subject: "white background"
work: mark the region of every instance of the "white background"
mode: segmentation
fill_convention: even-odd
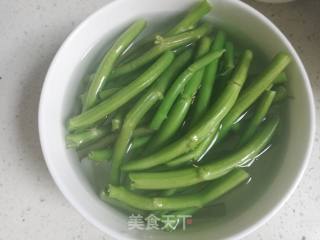
[[[0,240],[31,239],[110,239],[90,224],[73,209],[58,190],[47,170],[40,148],[37,129],[37,110],[40,91],[48,66],[59,46],[70,32],[76,26],[88,15],[108,2],[108,0],[5,0],[0,0]],[[318,126],[315,146],[311,161],[304,177],[296,192],[285,206],[270,222],[245,239],[247,240],[271,240],[275,239],[302,240],[320,240],[320,175],[319,130]],[[273,20],[293,43],[305,64],[311,79],[317,107],[317,121],[319,127],[320,87],[320,69],[319,65],[320,53],[320,0],[300,0],[293,3],[277,5],[249,2]]]

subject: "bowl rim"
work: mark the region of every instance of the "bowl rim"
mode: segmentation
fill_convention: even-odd
[[[308,99],[309,121],[310,130],[308,134],[309,135],[307,147],[305,151],[303,162],[301,167],[290,187],[283,193],[283,197],[281,199],[270,211],[254,224],[233,235],[232,238],[236,239],[240,239],[248,235],[256,230],[270,220],[272,216],[274,216],[292,195],[301,180],[309,162],[313,148],[315,131],[315,107],[313,93],[311,87],[309,78],[304,66],[300,58],[291,43],[286,37],[276,26],[273,22],[257,10],[242,1],[234,1],[234,4],[238,5],[237,7],[242,8],[246,11],[248,11],[273,30],[273,31],[289,49],[294,61],[297,63],[297,70],[301,73],[306,89]],[[91,213],[81,206],[73,196],[72,192],[65,187],[62,180],[58,176],[55,171],[47,153],[47,147],[44,140],[46,136],[43,131],[45,127],[43,119],[45,110],[44,105],[44,101],[50,76],[60,56],[68,44],[95,16],[103,12],[111,6],[128,0],[112,0],[94,12],[87,17],[68,35],[55,55],[51,63],[47,73],[42,87],[38,109],[38,127],[41,149],[49,171],[58,188],[74,208],[86,219],[93,225],[102,231],[117,239],[124,239],[131,240],[131,237],[127,237],[107,226],[100,223]]]

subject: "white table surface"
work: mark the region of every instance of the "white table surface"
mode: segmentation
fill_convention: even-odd
[[[37,110],[40,91],[48,66],[59,46],[74,27],[82,21],[88,15],[108,2],[104,0],[27,0],[0,0],[0,138],[0,240],[31,239],[111,239],[86,221],[66,200],[58,190],[49,174],[43,159],[39,143],[37,127]],[[315,97],[317,108],[317,120],[318,124],[316,142],[310,163],[303,179],[295,193],[278,214],[256,232],[244,239],[249,240],[271,240],[275,239],[302,240],[320,240],[320,163],[319,145],[320,72],[319,64],[320,50],[320,0],[299,0],[291,4],[276,5],[248,2],[271,18],[289,38],[301,56],[309,73]]]

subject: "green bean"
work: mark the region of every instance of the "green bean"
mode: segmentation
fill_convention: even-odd
[[[182,165],[186,163],[192,163],[198,161],[200,161],[202,158],[210,148],[211,144],[212,146],[216,140],[217,135],[212,134],[209,136],[200,143],[194,151],[191,151],[191,152],[181,156],[165,164],[169,167],[174,167]]]
[[[248,70],[250,66],[252,58],[252,53],[250,50],[246,50],[243,55],[241,61],[228,85],[220,98],[209,110],[202,120],[183,137],[165,147],[161,150],[155,153],[143,158],[128,162],[123,165],[122,170],[127,171],[133,171],[147,169],[159,165],[164,164],[179,156],[195,149],[201,141],[202,141],[211,134],[215,134],[219,127],[221,121],[226,115],[235,103],[242,86],[247,77]]]
[[[80,98],[81,106],[81,110],[82,112],[86,110],[84,110],[84,106],[86,99],[87,95],[87,91],[85,91],[85,92],[81,94],[79,98]]]
[[[138,209],[131,207],[124,203],[117,200],[113,199],[109,197],[107,192],[106,191],[102,191],[100,194],[100,199],[109,204],[117,208],[118,209],[122,210],[127,213],[132,214],[139,214],[143,216],[147,213],[146,212],[139,209]]]
[[[210,148],[210,145],[213,145],[214,141],[216,135],[211,135],[206,139],[202,142],[200,144],[195,150],[171,161],[166,164],[169,167],[174,167],[187,163],[191,163],[195,161],[200,161],[201,159],[206,153]],[[224,58],[225,64],[223,73],[224,79],[219,79],[222,80],[218,82],[218,92],[224,88],[227,83],[225,78],[228,78],[235,66],[234,65],[234,46],[232,42],[228,41],[227,41],[225,45],[226,53],[225,51]],[[195,109],[193,121],[196,121],[201,115],[201,113]]]
[[[135,130],[133,134],[133,137],[138,137],[149,136],[149,135],[154,133],[154,130],[147,128],[142,127],[135,129]]]
[[[130,149],[136,149],[146,145],[150,139],[150,136],[143,136],[145,137],[141,137],[133,138],[132,143],[132,147],[131,145]]]
[[[174,188],[163,190],[160,194],[160,196],[164,197],[168,197],[173,196],[179,194],[188,194],[198,192],[202,190],[203,188],[207,186],[208,182],[204,183],[202,183],[191,186],[180,188]]]
[[[99,103],[104,100],[111,96],[113,94],[121,88],[118,87],[112,87],[105,90],[102,90],[99,94],[99,100],[98,98],[97,103]],[[82,109],[81,111],[84,112],[85,110],[84,111],[84,106],[86,99],[88,91],[87,91],[80,95],[80,97]]]
[[[195,28],[196,25],[202,17],[210,11],[212,7],[211,6],[207,1],[202,1],[193,8],[184,16],[184,17],[181,21],[166,33],[165,36],[172,36],[186,32],[191,30]],[[149,37],[140,43],[138,47],[134,49],[124,56],[125,58],[129,58],[129,61],[143,54],[149,48],[153,47],[153,42],[154,36],[150,37]],[[128,60],[123,61],[125,62],[120,62],[120,65],[121,64],[128,61]]]
[[[84,82],[82,82],[86,85],[87,85],[86,87],[88,88],[88,84],[89,86],[93,80],[95,76],[95,73],[92,73],[88,75],[84,78]],[[88,91],[89,90],[87,89],[86,89],[83,94],[80,95],[81,105],[82,103],[82,108],[83,110],[84,106],[86,99]]]
[[[79,147],[78,152],[79,157],[82,158],[86,156],[91,152],[89,151],[97,150],[108,147],[110,145],[114,143],[117,137],[117,135],[116,133],[112,133],[112,134],[106,136],[94,142],[87,146],[83,146]],[[136,129],[133,135],[135,136],[133,137],[141,137],[150,135],[153,131],[149,129],[143,128],[140,128]]]
[[[170,65],[174,58],[174,54],[171,52],[166,52],[150,67],[139,77],[134,81],[124,87],[109,98],[103,101],[97,105],[85,112],[81,114],[70,119],[68,123],[68,128],[70,131],[89,127],[99,121],[107,117],[107,115],[114,111],[126,103],[153,83],[169,65]]]
[[[231,73],[235,66],[234,57],[234,46],[232,42],[230,41],[226,41],[225,46],[226,51],[224,55],[224,65],[223,71],[220,75],[227,76]]]
[[[90,151],[102,149],[101,148],[107,147],[113,143],[116,140],[117,134],[113,133],[113,134],[108,135],[98,140],[87,146],[83,147],[82,147],[77,151],[80,158],[81,159],[87,156],[90,152]]]
[[[108,148],[105,148],[101,149],[95,149],[91,150],[88,154],[88,159],[95,161],[106,161],[111,160],[112,155],[113,153],[112,149]],[[132,142],[128,151],[128,152],[136,149],[146,144],[147,141],[145,140],[149,140],[150,136],[142,136],[140,137],[134,138]],[[115,136],[114,141],[116,138]],[[105,147],[104,145],[103,147]]]
[[[278,85],[286,83],[288,80],[287,74],[285,72],[281,72],[274,80],[270,86],[268,87],[270,88],[269,91],[273,86],[274,85]],[[247,84],[249,85],[256,81],[259,76],[259,74],[255,74],[251,76],[250,76],[248,81]],[[246,88],[246,87],[247,86],[243,87]]]
[[[279,123],[279,117],[274,117],[269,120],[259,129],[250,142],[245,145],[236,152],[230,155],[198,167],[191,167],[179,170],[175,170],[164,172],[156,172],[146,173],[142,172],[134,173],[130,173],[129,177],[132,182],[131,186],[138,189],[165,189],[190,186],[201,182],[208,181],[218,178],[226,174],[235,168],[240,167],[244,164],[256,158],[267,145],[270,141]]]
[[[119,57],[127,48],[146,26],[146,20],[138,20],[133,23],[116,41],[111,48],[104,57],[98,68],[92,81],[90,84],[87,95],[86,96],[86,100],[84,106],[85,110],[95,105],[97,101],[99,93],[104,86],[108,79],[115,62],[116,62]]]
[[[161,195],[160,193],[161,197],[169,197],[175,195],[178,191],[179,188],[173,188],[171,189],[164,190],[162,193],[161,191]]]
[[[111,74],[110,78],[111,78],[110,80],[104,89],[113,88],[121,88],[129,84],[145,72],[145,70],[155,61],[152,61],[144,67],[129,73],[121,76],[115,80]]]
[[[155,211],[156,210],[176,210],[190,208],[200,208],[204,206],[210,202],[216,199],[235,187],[245,180],[250,176],[243,170],[238,169],[231,172],[225,176],[219,179],[213,181],[204,189],[198,193],[185,194],[180,196],[166,197],[147,197],[140,195],[134,193],[129,191],[123,187],[109,186],[109,197],[120,201],[130,206],[138,209]]]
[[[171,138],[181,126],[188,112],[193,99],[193,97],[198,89],[202,79],[204,73],[204,69],[201,69],[195,73],[192,78],[187,84],[183,92],[179,97],[177,101],[176,101],[171,109],[167,118],[161,126],[160,130],[152,138],[148,147],[148,151],[152,151],[167,142],[167,140]],[[208,37],[203,37],[199,44],[199,47],[196,58],[199,59],[208,52],[211,45],[211,39]]]
[[[217,71],[219,64],[219,59],[216,59],[216,60],[212,62],[207,66],[206,67],[202,83],[200,88],[196,99],[194,112],[192,121],[191,123],[193,124],[199,120],[208,108],[211,98],[214,85],[217,73]],[[211,49],[212,52],[218,51],[224,48],[225,42],[225,34],[223,31],[219,31],[217,34]]]
[[[112,128],[112,131],[115,131],[120,129],[122,124],[125,113],[125,112],[123,111],[127,109],[119,109],[119,110],[115,115],[112,120],[111,124]]]
[[[227,180],[231,183],[228,188],[223,189],[219,195],[219,196],[212,195],[205,201],[204,206],[208,205],[212,202],[238,186],[243,182],[250,177],[247,173],[242,170],[241,171],[235,170],[232,171],[232,172],[225,176],[221,178],[216,180],[216,185],[214,187],[220,186],[217,183],[219,179],[220,181],[220,185],[223,178],[225,178],[224,182],[225,184]],[[176,227],[181,224],[181,222],[182,218],[188,216],[192,216],[202,208],[197,207],[193,207],[191,208],[190,208],[179,210],[174,211],[169,214],[171,216],[170,220],[172,224],[171,225]],[[173,229],[168,227],[163,230],[170,231],[174,230],[177,228]]]
[[[116,92],[119,91],[120,88],[116,87],[112,87],[114,88],[109,88],[101,91],[99,94],[99,99],[104,100],[111,96],[112,95]]]
[[[170,110],[176,99],[183,90],[185,86],[190,80],[194,75],[195,73],[211,62],[220,57],[221,57],[224,51],[220,50],[209,54],[207,54],[196,61],[192,64],[183,72],[179,76],[168,90],[163,101],[157,111],[155,115],[151,121],[150,128],[153,129],[158,130],[163,122],[167,117],[167,115]]]
[[[175,159],[167,163],[166,162],[166,166],[171,167],[175,167],[186,164],[190,164],[195,162],[199,162],[211,148],[218,140],[219,142],[219,133],[215,134],[217,135],[212,134],[199,144],[199,146],[193,151]],[[238,132],[242,129],[244,124],[242,123],[244,122],[242,119],[245,119],[248,114],[246,113],[242,116],[240,120],[238,119],[236,120],[232,126],[232,130],[237,133]]]
[[[223,120],[219,138],[223,138],[228,132],[233,124],[245,110],[246,111],[255,101],[273,82],[277,77],[287,66],[290,63],[291,59],[287,54],[283,53],[278,53],[274,58],[271,63],[258,77],[258,78],[247,87],[240,96],[235,105],[228,114]]]
[[[172,36],[186,32],[191,30],[195,28],[196,25],[202,17],[210,11],[212,7],[211,6],[207,1],[201,1],[201,2],[193,7],[183,18],[183,19],[166,33],[165,36]],[[141,42],[139,47],[136,49],[134,49],[133,53],[131,52],[129,57],[131,58],[130,60],[137,57],[147,50],[147,48],[151,48],[153,44],[150,39],[154,40],[154,36],[153,36]]]
[[[178,71],[182,69],[190,59],[192,54],[191,50],[188,50],[178,58],[171,68],[168,68],[167,73],[155,83],[147,93],[143,95],[127,114],[125,117],[123,125],[118,138],[115,145],[115,150],[112,157],[111,182],[116,185],[119,184],[120,178],[120,167],[125,154],[132,136],[132,133],[143,117],[157,102],[163,98],[163,95],[172,78]]]
[[[277,86],[273,88],[276,93],[275,97],[273,102],[276,103],[278,103],[288,98],[289,94],[288,96],[288,91],[286,87],[282,85],[278,85],[280,86]]]
[[[202,1],[188,12],[184,18],[173,28],[166,34],[169,35],[174,35],[191,30],[194,26],[204,15],[208,13],[211,9],[212,8],[208,2],[208,1],[204,0],[206,1]]]
[[[199,39],[210,31],[210,24],[204,23],[199,27],[194,30],[176,35],[171,37],[165,38],[158,36],[156,38],[156,45],[146,52],[145,53],[129,62],[124,63],[113,70],[112,77],[115,78],[131,72],[138,69],[148,63],[155,59],[164,52],[168,50],[172,50],[177,48],[191,43]]]
[[[157,91],[153,91],[152,93],[148,93],[142,97],[132,109],[126,116],[121,130],[116,142],[113,155],[112,156],[111,180],[111,184],[118,185],[120,182],[120,168],[123,159],[126,153],[133,131],[136,127],[142,118],[146,113],[156,102],[162,98],[162,94]]]
[[[254,116],[251,118],[244,132],[239,141],[239,145],[243,145],[251,139],[254,134],[257,130],[257,129],[264,119],[267,114],[272,103],[275,97],[276,93],[275,91],[266,91],[261,97],[261,98],[255,110]]]
[[[236,120],[233,124],[231,128],[231,131],[234,133],[239,134],[244,127],[246,120],[247,120],[253,116],[251,116],[247,117],[248,113],[247,112],[249,112],[250,113],[250,109],[245,113],[245,116],[242,116]],[[251,111],[253,111],[252,109]],[[252,115],[252,114],[249,114],[251,115]]]
[[[221,69],[219,69],[219,73],[215,82],[214,88],[212,93],[212,97],[211,101],[213,102],[219,97],[221,92],[223,92],[223,90],[227,84],[227,83],[230,78],[235,67],[236,58],[235,55],[235,48],[234,44],[230,41],[227,41],[225,45],[226,52],[224,55],[224,62],[221,62],[220,67],[221,65]],[[243,88],[245,88],[248,83],[250,79],[249,78]]]
[[[101,138],[111,131],[106,127],[95,127],[84,131],[70,134],[66,136],[66,144],[68,148],[74,148],[78,149],[79,148],[87,145]]]
[[[88,155],[88,159],[99,162],[103,161],[107,161],[111,159],[112,153],[111,149],[101,149],[97,150],[92,150]]]

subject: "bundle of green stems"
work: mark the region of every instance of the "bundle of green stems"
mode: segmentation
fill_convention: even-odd
[[[212,6],[206,1],[202,1],[189,10],[176,25],[160,35],[152,36],[153,41],[148,40],[147,48],[142,48],[136,40],[146,26],[146,21],[142,19],[133,22],[116,40],[109,49],[87,82],[87,87],[81,95],[82,111],[68,120],[67,127],[69,132],[66,137],[67,147],[75,149],[81,159],[98,163],[110,160],[110,180],[102,191],[101,198],[108,203],[128,213],[150,213],[159,214],[162,210],[177,216],[184,213],[193,214],[247,180],[251,176],[241,167],[246,163],[255,159],[269,147],[281,121],[277,111],[272,111],[273,107],[288,98],[286,70],[291,58],[285,53],[281,52],[275,55],[259,74],[252,75],[249,68],[255,60],[253,51],[238,44],[226,32],[203,20],[204,16],[211,11]],[[233,134],[238,134],[238,140],[232,150],[223,155],[215,156],[215,150]],[[242,53],[239,59],[235,57],[235,51]]]

